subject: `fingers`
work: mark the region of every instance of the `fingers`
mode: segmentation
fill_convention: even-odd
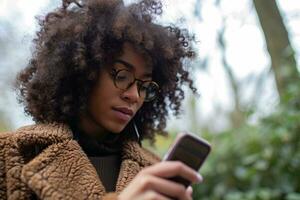
[[[146,175],[146,176],[141,177],[139,184],[141,188],[142,191],[146,191],[151,190],[155,191],[165,196],[171,197],[182,200],[190,200],[191,198],[191,191],[189,191],[182,185],[166,179],[150,175]]]
[[[143,194],[136,198],[136,200],[171,200],[171,199],[164,196],[156,192],[152,191],[148,191],[144,193]]]
[[[192,187],[187,188],[181,183],[176,182],[169,179],[170,178],[179,176],[193,183],[202,181],[202,178],[196,171],[179,161],[164,161],[151,166],[145,168],[138,173],[138,174],[131,182],[122,192],[119,196],[120,200],[145,200],[158,199],[162,200],[166,199],[191,200],[192,198]]]
[[[166,178],[174,177],[179,175],[180,176],[188,180],[193,183],[197,183],[202,182],[203,178],[202,179],[201,175],[191,168],[181,162],[177,161],[164,161],[157,164],[156,164],[144,169],[142,172],[146,174],[152,174],[152,175],[161,177]]]

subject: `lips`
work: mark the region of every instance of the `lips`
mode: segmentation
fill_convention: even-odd
[[[116,119],[118,119],[119,122],[126,123],[133,117],[134,113],[131,109],[124,107],[113,107],[112,110],[114,111]]]
[[[115,110],[123,113],[130,116],[133,116],[134,113],[133,112],[131,109],[124,107],[114,107],[113,109]]]

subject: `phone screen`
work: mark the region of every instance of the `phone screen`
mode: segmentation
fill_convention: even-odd
[[[186,133],[179,135],[174,144],[171,148],[169,152],[166,156],[164,160],[179,161],[180,161],[192,168],[196,171],[198,171],[204,162],[209,153],[211,148],[209,144],[207,142],[200,138],[196,136],[189,134]],[[190,182],[186,180],[181,177],[172,177],[174,178],[170,178],[170,180],[181,183],[182,184],[186,186],[186,187],[191,184]]]
[[[198,171],[200,167],[203,163],[207,156],[210,150],[210,147],[206,144],[200,141],[198,141],[192,138],[187,136],[188,137],[184,137],[174,150],[173,155],[170,159],[171,160],[179,160],[192,168],[197,171]]]

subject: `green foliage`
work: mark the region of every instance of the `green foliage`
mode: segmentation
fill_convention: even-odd
[[[157,155],[163,158],[164,154],[166,153],[168,149],[175,137],[175,134],[171,134],[167,136],[156,135],[155,141],[154,145],[150,145],[152,144],[147,140],[143,141],[143,147],[144,147],[155,153]]]
[[[300,200],[300,100],[299,95],[300,89],[299,85],[293,85],[290,92],[287,93],[286,101],[277,107],[279,108],[271,115],[261,120],[258,126],[251,126],[246,124],[240,128],[212,136],[210,140],[213,144],[213,150],[207,162],[201,172],[205,178],[205,182],[199,185],[194,185],[194,199],[206,199],[212,200],[216,199],[229,200],[270,200],[296,200]]]
[[[1,110],[0,111],[0,135],[1,133],[2,132],[7,131],[11,129],[11,126],[9,122],[6,118]]]

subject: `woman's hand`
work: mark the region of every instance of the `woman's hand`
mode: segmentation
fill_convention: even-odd
[[[192,199],[192,187],[185,188],[185,186],[181,184],[166,179],[177,176],[180,176],[194,183],[202,182],[202,177],[195,171],[186,165],[181,162],[177,161],[164,161],[148,167],[140,171],[137,175],[132,181],[122,192],[119,196],[119,200],[166,200],[171,198],[181,200],[188,200]]]

